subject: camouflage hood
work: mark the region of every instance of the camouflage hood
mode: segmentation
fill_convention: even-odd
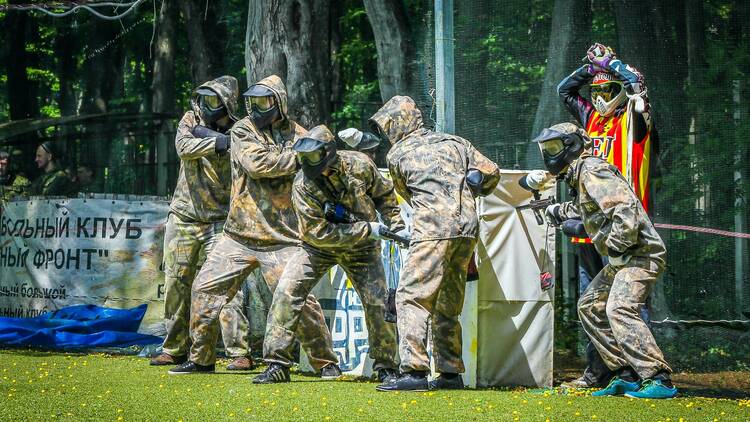
[[[395,96],[387,102],[370,118],[369,122],[370,126],[373,130],[377,129],[390,140],[391,144],[395,144],[414,131],[423,127],[422,115],[413,99],[407,96]]]
[[[200,107],[198,103],[198,98],[197,89],[209,89],[213,91],[219,96],[226,107],[230,119],[234,122],[239,120],[237,115],[239,91],[238,82],[234,77],[225,75],[204,83],[194,90],[191,100],[191,105],[196,116],[200,116]]]
[[[310,129],[303,137],[315,139],[321,141],[325,143],[330,143],[335,142],[335,138],[333,134],[326,125],[321,124]]]
[[[279,106],[279,110],[282,118],[282,122],[286,122],[289,118],[288,113],[288,98],[286,89],[284,84],[280,77],[276,75],[271,75],[248,87],[258,85],[263,86],[273,91],[274,95]]]

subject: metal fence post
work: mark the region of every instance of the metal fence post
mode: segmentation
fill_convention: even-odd
[[[437,131],[455,134],[454,67],[454,45],[453,22],[453,0],[435,0],[435,55],[436,85]]]

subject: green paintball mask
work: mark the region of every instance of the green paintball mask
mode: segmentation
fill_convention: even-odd
[[[228,115],[227,110],[223,102],[217,93],[210,89],[205,88],[201,88],[196,91],[198,95],[198,102],[202,119],[210,126],[214,124],[222,118]]]
[[[293,150],[297,152],[297,159],[305,176],[311,179],[319,178],[326,167],[335,161],[337,148],[334,141],[326,142],[314,138],[306,137],[298,140],[293,146]]]
[[[252,86],[243,94],[247,111],[250,118],[258,129],[263,129],[271,125],[281,116],[279,106],[276,101],[275,93],[269,88],[265,86],[256,84]]]

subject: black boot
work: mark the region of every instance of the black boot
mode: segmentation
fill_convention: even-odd
[[[188,361],[184,363],[169,370],[168,373],[171,375],[189,374],[196,373],[215,373],[215,365],[205,365],[207,366],[197,364],[191,361]]]
[[[382,368],[377,370],[377,375],[378,381],[382,384],[389,384],[396,381],[399,377],[399,374],[397,370],[390,368]]]
[[[460,374],[450,373],[443,373],[438,377],[433,380],[429,383],[429,390],[460,390],[464,389],[464,385]]]
[[[264,372],[260,374],[253,378],[252,382],[255,384],[265,384],[282,383],[286,383],[290,382],[290,375],[289,368],[277,363],[270,363]]]
[[[399,378],[392,382],[379,385],[375,388],[379,391],[414,391],[419,392],[424,391],[428,391],[429,387],[426,374],[425,372],[409,372],[401,375]]]

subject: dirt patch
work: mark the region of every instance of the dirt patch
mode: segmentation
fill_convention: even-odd
[[[673,374],[673,380],[683,396],[695,396],[737,399],[744,398],[750,398],[750,371],[724,371],[709,373],[694,373],[682,372]],[[565,353],[556,353],[554,357],[554,373],[555,385],[577,378],[582,374],[585,363],[584,359],[574,355]]]

